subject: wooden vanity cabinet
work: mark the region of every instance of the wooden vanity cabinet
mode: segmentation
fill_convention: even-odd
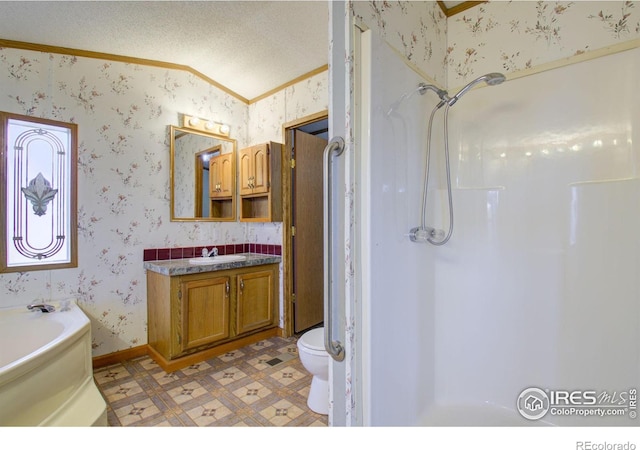
[[[147,269],[148,337],[149,353],[164,370],[172,371],[249,344],[278,334],[277,309],[279,264],[262,265],[192,274],[168,276]]]
[[[282,145],[274,142],[267,142],[242,149],[238,151],[239,170],[240,221],[265,222],[269,221],[282,222],[282,183],[281,179],[282,173],[281,163],[282,157]]]

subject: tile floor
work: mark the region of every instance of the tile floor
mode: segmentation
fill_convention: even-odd
[[[327,426],[327,416],[314,413],[305,405],[312,377],[303,367],[298,357],[295,337],[289,338],[274,337],[168,374],[147,356],[95,370],[96,382],[107,403],[108,422],[110,426],[137,427],[204,427],[208,426],[227,427],[243,426],[258,427],[290,427]]]

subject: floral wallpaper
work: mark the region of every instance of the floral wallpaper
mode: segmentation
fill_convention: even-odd
[[[491,72],[511,73],[634,39],[640,38],[640,4],[636,1],[582,1],[564,2],[542,1],[496,1],[480,5],[448,18],[447,58],[449,87],[461,86],[481,75]]]
[[[92,321],[93,355],[98,356],[146,344],[146,278],[143,266],[143,249],[239,243],[258,243],[281,244],[281,224],[209,223],[171,222],[169,214],[169,125],[179,125],[181,114],[189,114],[229,124],[231,137],[238,141],[238,148],[267,140],[267,134],[251,133],[250,110],[268,110],[271,104],[282,105],[289,118],[299,112],[312,113],[327,108],[326,83],[320,74],[312,85],[305,81],[256,104],[249,106],[192,75],[183,71],[79,57],[0,47],[0,110],[75,123],[79,126],[78,193],[78,268],[48,271],[37,271],[0,275],[0,307],[23,305],[42,299],[76,298]],[[281,128],[284,116],[266,114],[258,125],[267,131]],[[269,134],[268,139],[281,141],[280,134]]]
[[[352,8],[354,17],[376,31],[394,48],[405,57],[408,63],[443,86],[446,84],[446,57],[447,23],[446,18],[439,5],[434,1],[353,1]]]
[[[288,87],[260,101],[249,105],[249,122],[251,126],[248,131],[249,141],[255,143],[270,141],[284,142],[282,124],[328,109],[328,75],[326,71]]]

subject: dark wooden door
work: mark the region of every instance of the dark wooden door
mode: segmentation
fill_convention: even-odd
[[[293,156],[295,161],[295,166],[292,170],[292,224],[295,228],[295,235],[292,239],[293,259],[293,292],[295,296],[294,309],[294,331],[299,332],[323,322],[324,308],[323,279],[323,151],[327,143],[325,139],[296,130],[294,134]]]

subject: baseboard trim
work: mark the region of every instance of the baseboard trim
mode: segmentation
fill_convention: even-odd
[[[92,360],[93,369],[96,369],[119,363],[132,359],[148,355],[149,353],[147,344],[140,346],[131,348],[115,352],[105,355],[94,357]]]

